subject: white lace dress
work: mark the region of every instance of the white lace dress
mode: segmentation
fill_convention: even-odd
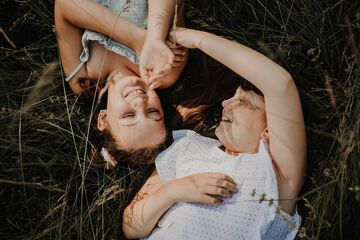
[[[219,148],[220,142],[213,139],[204,137],[191,130],[180,130],[173,133],[175,141],[170,147],[159,155],[156,160],[156,167],[160,177],[163,182],[202,172],[222,172],[233,178],[238,185],[239,192],[228,199],[224,198],[224,202],[218,206],[213,206],[205,204],[178,202],[171,207],[162,217],[148,239],[247,239],[294,239],[299,228],[301,218],[297,213],[292,217],[277,208],[278,191],[276,178],[266,142],[260,141],[258,154],[242,154],[238,156],[232,156],[224,152]]]

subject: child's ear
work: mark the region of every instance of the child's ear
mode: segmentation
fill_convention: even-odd
[[[97,127],[101,132],[105,130],[106,130],[107,126],[107,110],[100,110],[99,115],[98,113],[97,123]]]
[[[265,128],[261,134],[261,139],[265,141],[268,141],[269,139],[268,128]]]

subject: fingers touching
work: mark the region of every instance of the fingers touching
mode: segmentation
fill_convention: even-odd
[[[165,76],[170,73],[173,68],[180,67],[182,62],[186,60],[186,49],[179,45],[175,46],[172,42],[166,41],[165,42],[149,41],[144,47],[141,52],[140,56],[140,60],[139,69],[141,78],[152,88],[160,87]]]

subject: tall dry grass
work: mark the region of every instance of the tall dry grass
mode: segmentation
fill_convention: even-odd
[[[72,94],[62,80],[63,75],[60,69],[54,29],[53,12],[53,1],[15,1],[5,0],[0,3],[0,84],[0,187],[0,238],[5,239],[105,239],[116,238],[121,219],[120,211],[148,173],[150,169],[135,169],[123,166],[113,171],[104,171],[93,169],[86,164],[84,151],[87,137],[89,106]],[[358,228],[360,224],[360,111],[359,90],[360,84],[359,47],[360,11],[358,1],[314,1],[306,0],[294,1],[242,0],[231,1],[187,0],[186,19],[189,26],[218,34],[252,47],[267,55],[286,68],[293,76],[299,89],[304,107],[308,140],[308,168],[305,186],[298,200],[304,223],[298,237],[306,239],[358,239],[360,235]],[[183,81],[169,91],[175,96],[184,95],[190,81]],[[214,124],[210,121],[205,131],[212,132]]]

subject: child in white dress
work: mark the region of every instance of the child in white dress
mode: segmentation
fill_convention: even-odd
[[[201,136],[193,131],[175,131],[173,144],[156,158],[156,170],[144,185],[130,205],[125,209],[123,217],[123,228],[125,236],[129,238],[168,239],[294,239],[300,226],[300,217],[296,211],[296,200],[303,184],[306,158],[306,136],[300,100],[295,84],[287,71],[263,55],[242,45],[205,32],[187,29],[181,29],[176,32],[176,41],[185,47],[198,48],[222,63],[254,85],[263,93],[264,98],[252,91],[244,91],[239,87],[233,97],[223,102],[222,120],[216,129],[215,133],[219,141]]]

